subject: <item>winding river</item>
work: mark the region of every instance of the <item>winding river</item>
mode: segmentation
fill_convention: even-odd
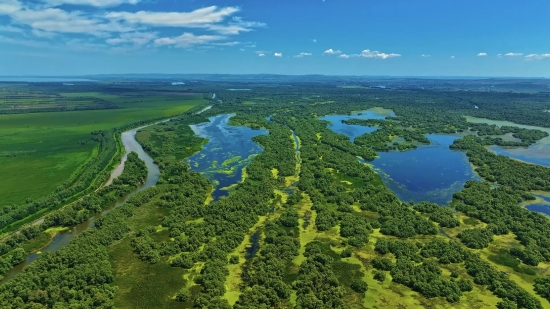
[[[70,229],[55,236],[47,246],[41,249],[41,252],[54,252],[70,243],[72,239],[95,225],[96,220],[104,216],[115,208],[124,204],[131,196],[156,184],[160,174],[159,168],[154,164],[154,160],[145,152],[135,138],[137,131],[148,126],[144,126],[126,131],[121,134],[121,138],[125,150],[125,154],[120,163],[113,171],[109,179],[105,185],[111,184],[114,179],[121,175],[128,153],[132,152],[136,152],[139,158],[144,161],[148,169],[148,174],[145,183],[138,188],[121,198],[114,204],[110,206],[81,224],[74,226]],[[11,279],[38,258],[41,254],[33,253],[28,256],[24,262],[16,266],[6,273],[0,282],[1,284]]]

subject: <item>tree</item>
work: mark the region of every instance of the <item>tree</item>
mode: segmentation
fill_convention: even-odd
[[[351,285],[352,290],[353,290],[358,293],[364,293],[368,290],[368,286],[367,283],[361,280],[355,280]]]

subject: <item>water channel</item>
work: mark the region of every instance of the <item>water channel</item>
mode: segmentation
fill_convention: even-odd
[[[137,131],[148,126],[144,126],[123,132],[121,135],[122,142],[125,150],[125,154],[120,163],[113,171],[108,181],[105,185],[109,185],[116,177],[120,176],[124,168],[124,164],[129,153],[133,151],[137,153],[139,158],[144,161],[148,169],[148,174],[145,183],[135,190],[124,196],[115,203],[84,222],[75,226],[68,230],[57,234],[47,246],[41,249],[41,252],[54,252],[68,244],[75,237],[79,235],[88,229],[94,226],[96,220],[102,217],[114,209],[124,204],[131,196],[156,184],[160,174],[159,168],[154,164],[154,160],[144,151],[140,144],[136,141],[135,136]],[[40,256],[37,252],[27,256],[27,260],[16,266],[6,273],[0,282],[1,284],[11,279]]]
[[[232,114],[223,114],[208,118],[209,122],[190,126],[197,136],[209,139],[200,152],[199,152],[184,161],[191,166],[191,170],[200,172],[210,180],[216,186],[212,194],[215,201],[223,196],[227,196],[231,187],[241,181],[243,177],[243,168],[247,166],[255,156],[259,154],[263,151],[262,147],[255,143],[252,138],[259,135],[266,135],[269,133],[264,129],[257,130],[242,126],[233,126],[228,124]]]
[[[381,177],[385,185],[390,189],[404,202],[413,201],[417,202],[428,201],[442,205],[448,204],[452,199],[453,193],[462,189],[467,180],[481,180],[473,170],[464,152],[450,150],[449,146],[461,136],[433,134],[427,135],[431,145],[421,145],[417,149],[401,152],[397,151],[385,152],[380,152],[378,158],[371,162],[365,162],[373,167]],[[331,121],[329,128],[336,132],[350,137],[350,141],[363,134],[374,132],[376,127],[342,124],[342,120],[353,119],[382,119],[396,114],[390,111],[378,108],[355,113],[351,115],[328,115],[319,119]]]

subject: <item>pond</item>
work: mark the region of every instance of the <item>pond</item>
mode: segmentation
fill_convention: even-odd
[[[254,156],[260,154],[263,149],[259,145],[252,141],[252,138],[259,135],[266,135],[269,133],[265,129],[256,130],[246,127],[228,125],[229,119],[234,115],[230,114],[224,114],[208,118],[209,122],[193,125],[191,127],[197,136],[210,139],[199,152],[184,161],[191,166],[191,170],[200,172],[210,180],[214,184],[215,188],[213,194],[215,200],[223,196],[228,196],[230,187],[241,181],[243,177],[243,168],[250,163]]]
[[[550,216],[550,196],[547,196],[536,194],[533,195],[538,198],[540,202],[526,206],[528,210],[537,212],[545,214],[549,216]]]
[[[395,116],[392,110],[381,109],[372,109],[359,112],[355,112],[350,115],[328,115],[318,119],[331,122],[328,127],[334,132],[345,135],[349,137],[351,142],[357,137],[367,133],[371,133],[377,130],[377,128],[373,127],[357,125],[350,125],[342,123],[343,120],[356,119],[384,119],[388,116]]]
[[[386,186],[390,189],[403,201],[407,202],[412,201],[416,202],[428,201],[442,205],[448,204],[451,200],[453,193],[463,189],[464,183],[469,180],[481,180],[473,170],[464,152],[450,150],[449,146],[460,136],[431,134],[426,136],[430,139],[431,145],[421,145],[417,149],[403,152],[394,151],[390,152],[380,152],[378,158],[371,162],[366,162],[378,172]],[[360,119],[382,119],[396,114],[382,109],[372,109],[350,115],[334,115],[326,116],[319,119],[333,121],[329,127],[334,131],[349,136],[351,141],[363,134],[373,132],[377,128],[352,125],[346,125],[340,121],[353,118]]]
[[[507,156],[511,158],[529,163],[550,167],[550,136],[549,136],[528,147],[515,147],[515,148],[495,146],[489,146],[490,149],[497,154]],[[483,123],[491,125],[504,126],[511,126],[528,129],[535,129],[544,131],[550,134],[550,128],[541,127],[517,124],[512,122],[506,121],[493,120],[468,116],[466,118],[468,122],[477,123]]]

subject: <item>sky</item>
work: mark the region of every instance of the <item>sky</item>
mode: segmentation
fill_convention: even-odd
[[[168,0],[0,0],[0,76],[153,73],[286,74],[367,75],[410,76],[465,76],[550,77],[550,0],[386,0]]]

